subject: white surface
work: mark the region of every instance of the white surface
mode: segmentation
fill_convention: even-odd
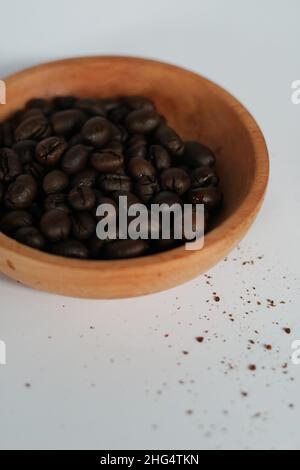
[[[161,294],[124,301],[83,301],[38,293],[0,276],[0,338],[7,344],[7,366],[0,366],[0,448],[65,448],[132,449],[142,448],[193,449],[300,448],[300,367],[290,361],[292,341],[300,339],[299,311],[300,169],[300,106],[291,104],[291,82],[300,78],[299,59],[299,25],[300,5],[298,1],[258,0],[213,0],[92,1],[54,0],[50,2],[1,0],[0,57],[0,76],[43,61],[70,56],[93,54],[122,54],[154,57],[187,67],[205,75],[227,88],[247,106],[261,125],[267,140],[271,157],[271,180],[266,202],[255,225],[240,247],[224,262],[211,271],[211,287],[203,276],[188,284]],[[257,364],[257,373],[248,371],[248,364]],[[203,344],[197,343],[194,338],[199,335],[206,337]],[[213,299],[213,291],[222,298],[218,304]],[[273,299],[277,307],[268,307],[267,299]],[[282,327],[291,327],[291,335],[284,334]],[[273,345],[273,351],[264,350],[264,343]],[[257,343],[248,350],[249,339]],[[255,264],[242,264],[253,259]],[[243,390],[250,395],[242,398]]]

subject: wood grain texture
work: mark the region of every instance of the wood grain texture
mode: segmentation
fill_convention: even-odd
[[[145,95],[152,98],[159,110],[185,139],[196,139],[210,147],[217,154],[217,165],[225,198],[225,206],[214,227],[205,238],[205,247],[200,251],[187,251],[182,247],[163,253],[130,260],[102,261],[71,260],[43,253],[22,245],[0,233],[0,270],[10,277],[35,288],[59,294],[87,298],[120,298],[148,294],[176,286],[206,271],[226,256],[241,240],[253,222],[261,206],[267,186],[269,171],[268,153],[262,133],[253,118],[239,102],[224,90],[208,80],[196,74],[175,66],[151,60],[122,57],[87,57],[54,62],[25,70],[7,78],[7,105],[0,107],[0,121],[25,104],[28,99],[39,96],[50,97],[57,95],[72,94],[89,97],[102,97],[120,95]]]

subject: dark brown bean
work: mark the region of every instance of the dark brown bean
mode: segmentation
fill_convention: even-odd
[[[79,144],[70,148],[64,155],[61,162],[61,167],[63,171],[69,175],[75,174],[81,171],[85,168],[89,155],[91,151],[91,148],[81,144]]]
[[[96,199],[94,191],[91,188],[83,186],[81,187],[77,187],[72,189],[69,194],[68,197],[69,204],[76,210],[79,211],[91,210],[95,207]]]
[[[123,155],[119,153],[109,149],[104,149],[92,154],[90,158],[90,162],[93,167],[98,171],[102,173],[112,173],[117,171],[122,168],[124,161]]]
[[[85,259],[89,257],[89,251],[87,247],[81,242],[77,240],[64,240],[54,244],[52,249],[53,253],[59,256],[67,257],[72,258]]]
[[[212,210],[216,208],[220,205],[222,198],[222,194],[218,188],[212,187],[205,188],[195,188],[190,190],[188,194],[188,199],[190,203],[197,204],[204,204],[207,209]]]
[[[45,237],[52,242],[56,242],[60,240],[68,239],[71,229],[71,221],[68,215],[63,211],[54,209],[45,213],[42,217],[40,223],[40,228]]]
[[[202,166],[209,167],[215,165],[216,161],[215,155],[213,153],[209,148],[203,145],[198,142],[193,141],[185,142],[185,149],[183,158],[185,163],[190,166],[195,168],[200,167],[204,167]]]
[[[42,250],[45,246],[46,242],[44,237],[40,231],[35,227],[26,226],[20,228],[15,232],[14,237],[19,242],[36,249]]]
[[[156,172],[155,169],[152,164],[148,161],[142,158],[134,157],[135,158],[131,158],[128,164],[128,171],[129,173],[133,178],[137,179],[143,176],[154,176]]]
[[[78,132],[81,128],[86,120],[86,115],[79,110],[75,109],[68,110],[60,111],[53,115],[51,120],[53,128],[55,134],[67,137],[74,133]]]
[[[8,183],[14,180],[17,176],[21,174],[22,170],[22,165],[19,157],[15,151],[9,148],[0,148],[0,182]]]
[[[84,140],[87,144],[91,145],[96,148],[100,148],[104,146],[111,138],[112,134],[112,130],[110,122],[106,119],[102,117],[93,117],[86,122],[82,129],[82,135]]]
[[[30,213],[26,211],[20,211],[12,211],[5,214],[1,217],[0,222],[0,230],[5,233],[8,234],[12,233],[19,229],[19,228],[32,225],[32,217]]]
[[[110,259],[125,258],[130,258],[140,256],[146,253],[148,249],[148,243],[144,240],[138,239],[140,240],[133,240],[129,239],[127,240],[119,240],[113,241],[105,245],[104,251],[106,256]]]
[[[33,176],[29,175],[20,175],[17,179],[8,186],[5,196],[5,203],[7,208],[12,210],[25,209],[31,206],[35,199],[37,195],[37,191],[38,189],[36,181]]]
[[[37,145],[36,150],[36,158],[38,162],[44,166],[53,166],[57,164],[66,150],[68,146],[65,140],[61,137],[57,137],[53,136],[54,137],[49,137],[43,140]]]
[[[67,188],[69,183],[69,179],[67,175],[63,172],[59,170],[53,170],[52,172],[48,173],[45,177],[43,181],[43,188],[46,194],[57,193],[61,192]]]
[[[49,123],[45,117],[39,116],[34,116],[27,119],[22,122],[17,128],[15,132],[15,141],[31,140],[40,141],[50,136],[51,132],[51,127]]]
[[[155,133],[155,139],[173,155],[176,156],[181,156],[184,151],[184,143],[178,135],[173,129],[166,125],[162,124]]]
[[[127,115],[125,123],[127,130],[132,133],[141,134],[148,134],[152,132],[159,126],[160,122],[160,117],[158,113],[153,110],[143,109],[139,109],[131,112]]]
[[[182,169],[173,167],[168,169],[164,170],[161,175],[161,185],[164,190],[168,191],[172,191],[177,193],[180,195],[184,194],[190,187],[191,183],[188,174]]]

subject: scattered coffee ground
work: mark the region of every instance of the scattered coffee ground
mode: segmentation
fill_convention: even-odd
[[[100,259],[130,258],[167,250],[184,243],[184,238],[177,241],[173,235],[167,240],[120,239],[100,241],[96,235],[96,226],[100,219],[96,215],[96,209],[102,202],[118,206],[120,196],[127,196],[128,206],[137,203],[145,204],[149,213],[151,203],[172,205],[176,203],[205,204],[205,231],[209,228],[210,219],[223,202],[215,167],[216,157],[210,149],[196,141],[185,141],[171,128],[150,99],[138,96],[98,99],[69,96],[58,96],[49,101],[41,98],[30,100],[25,107],[0,124],[0,231],[20,242],[33,248],[61,256],[75,258]]]
[[[254,372],[254,371],[258,370],[257,369],[256,365],[252,364],[251,363],[248,367],[249,370]]]
[[[267,344],[263,346],[265,347],[264,348],[269,351],[271,351],[273,349],[272,346],[273,345]]]
[[[203,343],[204,341],[204,337],[198,336],[197,338],[196,336],[196,341],[200,343]]]
[[[288,327],[284,327],[283,330],[286,334],[291,334],[291,329]]]

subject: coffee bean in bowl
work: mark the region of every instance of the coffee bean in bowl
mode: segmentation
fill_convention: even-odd
[[[150,206],[163,204],[163,212],[176,205],[182,207],[186,204],[204,204],[207,221],[220,206],[222,196],[215,167],[216,159],[214,153],[200,142],[184,140],[169,124],[149,98],[141,96],[126,96],[107,98],[83,98],[68,95],[56,96],[50,100],[40,98],[32,99],[18,112],[1,124],[0,145],[0,230],[8,236],[30,247],[60,256],[83,259],[121,259],[149,255],[169,249],[184,243],[186,239],[175,240],[173,231],[169,240],[161,240],[161,228],[159,224],[155,228],[156,240],[151,240],[149,227],[140,229],[150,237],[137,239],[124,239],[124,226],[115,237],[109,234],[103,240],[97,237],[97,225],[105,220],[105,213],[97,211],[99,207],[111,206],[115,211],[107,220],[120,225],[116,218],[123,211],[121,201],[127,200],[125,233],[134,222],[133,209],[143,203],[147,220],[150,220]],[[10,129],[10,139],[1,137],[4,128]]]

